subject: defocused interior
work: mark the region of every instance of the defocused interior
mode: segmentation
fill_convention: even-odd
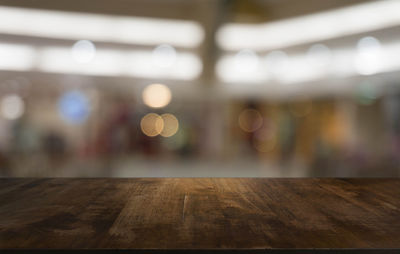
[[[0,176],[5,177],[399,177],[400,170],[400,1],[324,0],[97,0],[63,1],[41,0],[0,0]]]

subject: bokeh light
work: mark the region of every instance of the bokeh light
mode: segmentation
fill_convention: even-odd
[[[289,63],[289,59],[287,54],[285,52],[281,51],[272,51],[266,55],[265,59],[267,70],[274,78],[279,80],[282,79],[282,76],[287,75],[287,68]]]
[[[85,94],[77,90],[72,90],[74,91],[69,91],[64,93],[59,100],[59,110],[60,114],[64,120],[70,123],[77,124],[81,123],[85,121],[89,115],[90,109],[90,104],[88,99]]]
[[[6,96],[2,98],[1,103],[1,111],[4,118],[12,120],[16,119],[22,116],[24,112],[25,106],[24,102],[20,96],[15,94],[11,94]]]
[[[373,37],[369,36],[363,38],[358,41],[357,46],[357,55],[355,59],[355,68],[359,74],[364,75],[369,75],[374,74],[378,72],[381,64],[382,48],[380,41]]]
[[[152,55],[152,61],[154,65],[162,68],[166,68],[170,67],[176,62],[177,54],[175,48],[169,45],[164,44],[158,46],[153,50]]]
[[[236,54],[234,58],[234,62],[235,70],[242,73],[249,73],[254,72],[257,70],[259,63],[259,58],[257,54],[253,51],[248,49],[245,49],[240,51]]]
[[[161,116],[163,120],[164,126],[160,134],[161,136],[166,137],[170,137],[174,135],[175,135],[179,128],[179,123],[177,118],[172,114],[167,113],[162,115]]]
[[[152,137],[159,135],[162,131],[164,127],[164,123],[163,118],[159,115],[155,113],[149,113],[142,118],[140,124],[142,132],[147,136]]]
[[[331,63],[332,59],[332,53],[331,51],[326,45],[322,44],[314,44],[308,49],[307,53],[307,57],[310,64],[315,68],[324,68],[328,66]]]
[[[71,53],[74,60],[79,63],[87,63],[91,62],[94,58],[96,54],[96,48],[94,44],[90,41],[86,40],[79,40],[72,46]]]
[[[174,11],[159,12],[165,6],[157,1],[124,1],[123,6],[110,1],[101,6],[101,14],[79,10],[79,2],[51,11],[50,1],[39,5],[47,10],[36,9],[25,1],[17,6],[0,6],[0,86],[0,175],[8,177],[26,176],[49,177],[67,176],[76,177],[298,177],[400,177],[400,35],[400,1],[352,1],[369,2],[349,6],[345,3],[329,4],[334,1],[309,1],[309,7],[298,1],[257,1],[236,4],[211,4],[207,1],[196,1],[197,12],[181,13],[190,9],[184,1],[174,1]],[[222,24],[208,20],[203,13],[228,12],[233,18]],[[136,9],[133,17],[119,8]],[[389,2],[384,9],[380,3]]]
[[[239,118],[239,125],[242,130],[246,132],[253,132],[260,128],[261,127],[263,123],[263,119],[261,115],[257,110],[253,109],[245,109],[240,113]]]
[[[143,102],[148,106],[154,108],[159,108],[167,106],[170,102],[172,97],[170,89],[165,85],[161,84],[153,84],[146,87],[143,92],[142,95]]]

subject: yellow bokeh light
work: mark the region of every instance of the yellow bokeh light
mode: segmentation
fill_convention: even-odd
[[[142,118],[140,124],[142,132],[146,135],[150,137],[154,137],[160,134],[164,127],[164,122],[162,118],[162,117],[157,114],[153,113],[149,113]]]
[[[151,84],[145,88],[142,94],[142,98],[144,103],[148,106],[154,108],[161,108],[167,106],[170,102],[172,97],[170,89],[165,85],[161,84]]]
[[[263,123],[263,119],[261,115],[257,110],[253,109],[245,109],[240,113],[239,118],[239,125],[242,130],[246,132],[253,132],[255,131],[261,127]]]
[[[179,123],[177,119],[174,115],[166,113],[166,114],[161,115],[162,119],[163,119],[164,127],[160,134],[161,136],[166,137],[170,137],[174,135],[178,131],[179,127]]]

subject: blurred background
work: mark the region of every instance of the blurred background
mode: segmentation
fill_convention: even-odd
[[[98,0],[61,1],[42,0],[0,0],[0,176],[5,177],[294,177],[318,176],[341,177],[400,177],[400,1],[324,0]]]

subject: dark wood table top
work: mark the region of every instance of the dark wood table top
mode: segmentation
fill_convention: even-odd
[[[0,182],[0,249],[162,249],[166,250],[181,249],[239,249],[256,250],[283,249],[348,248],[363,249],[400,248],[400,179],[320,179],[314,178],[292,179],[257,178],[146,178],[114,179],[74,179],[70,178],[46,179],[3,179]]]

